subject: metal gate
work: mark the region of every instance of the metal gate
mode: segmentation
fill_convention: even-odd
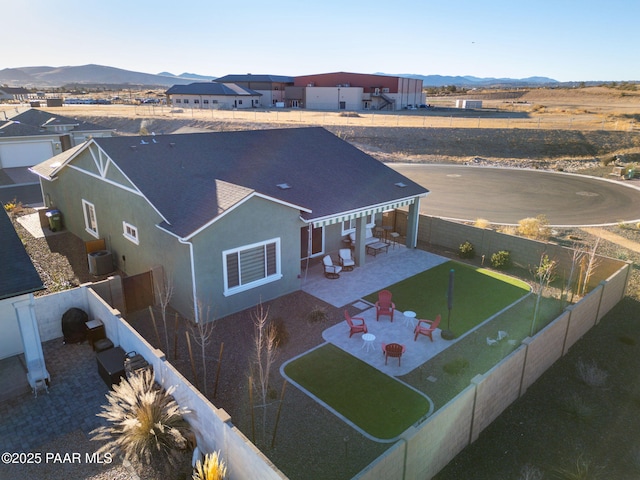
[[[148,271],[143,273],[122,278],[122,282],[125,300],[126,311],[131,312],[138,311],[154,304],[153,283],[152,271]]]

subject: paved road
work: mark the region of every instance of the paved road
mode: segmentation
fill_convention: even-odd
[[[616,224],[620,222],[640,222],[640,185],[640,180],[619,181],[562,173],[521,169],[444,165],[406,164],[390,164],[388,165],[431,191],[421,203],[421,213],[452,219],[471,221],[482,218],[496,224],[517,224],[520,219],[544,214],[552,227]]]

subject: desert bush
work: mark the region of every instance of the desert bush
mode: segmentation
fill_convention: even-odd
[[[606,371],[600,369],[594,361],[586,362],[580,359],[577,363],[577,371],[579,379],[587,385],[594,387],[600,387],[604,386],[609,375]]]
[[[524,466],[520,471],[520,475],[517,480],[543,480],[543,474],[541,470],[533,465],[528,464]]]
[[[328,317],[326,310],[322,307],[316,305],[309,313],[307,316],[307,320],[311,323],[317,323],[326,321]]]
[[[361,116],[356,112],[342,112],[338,115],[341,117],[347,117],[358,118]]]
[[[492,254],[491,259],[491,267],[498,269],[504,269],[508,268],[511,264],[510,252],[503,250]]]
[[[475,249],[473,245],[473,244],[468,241],[463,242],[459,247],[459,257],[461,258],[470,259],[475,257]]]
[[[445,373],[452,375],[458,375],[462,373],[469,366],[469,362],[466,358],[458,357],[453,359],[444,365],[443,364],[443,369]]]
[[[277,317],[269,321],[269,328],[273,329],[274,331],[276,343],[278,347],[283,346],[288,342],[289,338],[289,334],[286,325],[284,321],[281,317]]]
[[[579,420],[586,420],[593,415],[593,408],[586,402],[584,398],[577,393],[574,392],[569,396],[565,398],[561,401],[561,407],[563,411]]]
[[[560,480],[597,480],[605,478],[603,475],[602,468],[599,467],[592,462],[586,459],[581,455],[580,455],[573,466],[567,468],[561,467],[555,469],[555,475],[554,477]]]
[[[145,464],[168,473],[173,468],[177,468],[183,460],[189,449],[190,428],[184,417],[189,411],[179,406],[172,395],[173,389],[166,390],[155,385],[152,371],[143,370],[118,383],[106,396],[108,402],[97,415],[106,419],[109,423],[92,431],[92,440],[104,440],[108,441],[97,452],[102,453],[121,454],[126,459],[138,464]]]
[[[517,231],[519,235],[529,238],[541,240],[545,240],[549,238],[551,234],[551,231],[548,225],[548,221],[544,215],[539,215],[534,218],[531,217],[522,219],[518,223]]]
[[[489,228],[489,227],[491,224],[489,221],[489,220],[481,218],[477,218],[474,223],[474,225],[476,228],[480,228],[484,229]]]
[[[214,452],[205,455],[204,461],[198,460],[191,478],[194,480],[222,480],[226,477],[227,469],[225,462],[220,457],[219,452]]]

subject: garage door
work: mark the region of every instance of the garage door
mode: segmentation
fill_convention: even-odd
[[[39,142],[31,142],[4,144],[0,144],[0,167],[4,168],[23,167],[32,166],[50,158],[53,156],[51,141],[41,141]]]

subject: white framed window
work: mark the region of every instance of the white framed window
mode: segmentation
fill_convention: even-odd
[[[342,223],[342,235],[347,235],[351,233],[355,232],[357,219],[350,219]],[[366,223],[368,227],[372,228],[374,224],[373,214],[372,216],[371,214],[366,216]]]
[[[184,99],[184,104],[189,104],[189,99]]]
[[[99,238],[99,234],[98,229],[95,208],[95,206],[91,203],[83,199],[82,201],[84,218],[85,222],[85,230],[89,233],[96,238]]]
[[[200,102],[200,100],[198,99],[194,99],[194,104],[199,104]]]
[[[179,104],[183,102],[182,101],[181,99],[177,99],[176,98],[175,103]]]
[[[123,221],[123,236],[132,242],[137,245],[139,244],[138,229],[133,225]]]
[[[278,280],[282,277],[281,270],[280,238],[276,238],[265,241],[228,250],[222,252],[224,283],[224,295],[228,296],[241,292]]]

